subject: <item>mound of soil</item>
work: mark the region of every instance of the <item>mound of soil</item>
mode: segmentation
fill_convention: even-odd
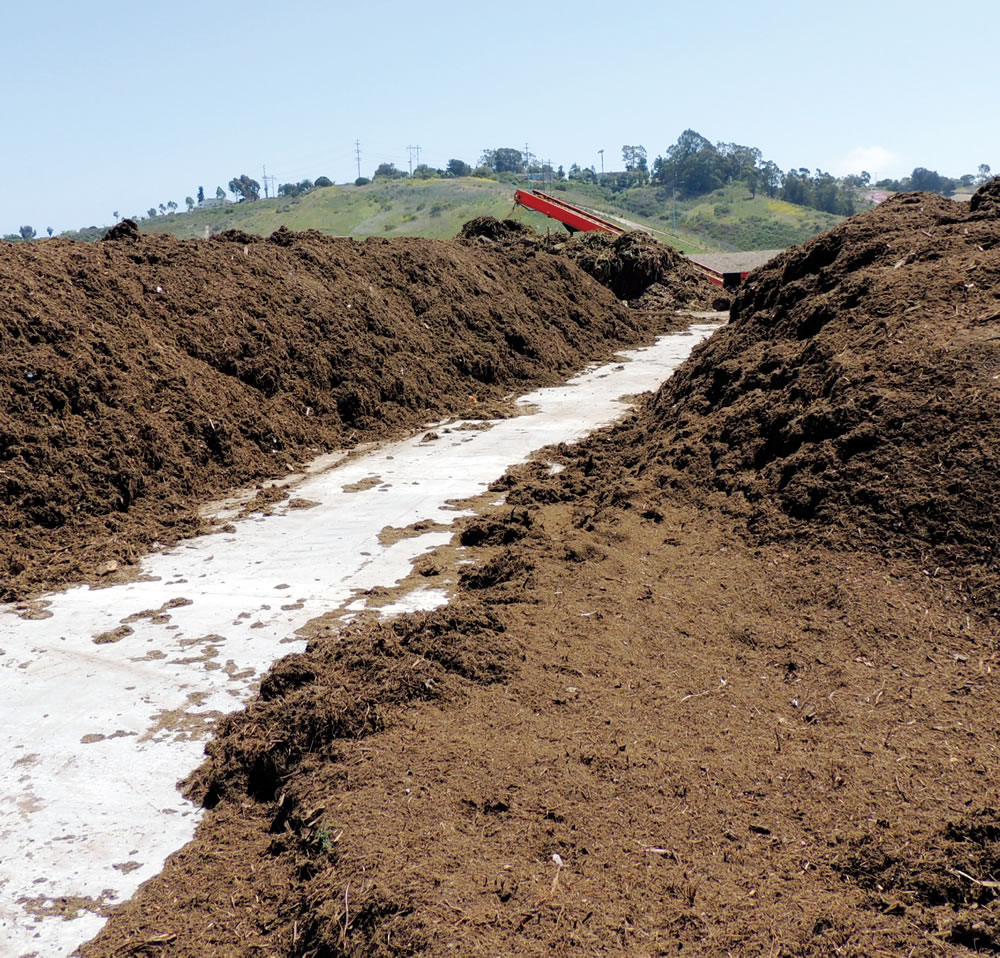
[[[638,475],[654,478],[661,487],[703,497],[706,489],[724,493],[727,508],[744,514],[752,531],[764,538],[793,536],[921,559],[933,574],[955,578],[977,603],[1000,610],[1000,486],[1000,230],[995,185],[987,185],[966,206],[929,194],[903,194],[780,256],[751,276],[736,298],[729,322],[661,389],[626,441]]]
[[[406,239],[354,241],[280,230],[267,241],[233,231],[203,242],[139,235],[126,220],[95,245],[59,241],[0,246],[0,384],[7,398],[0,419],[0,598],[10,599],[37,585],[77,579],[112,561],[129,560],[156,540],[166,541],[199,528],[195,504],[228,489],[282,473],[321,451],[415,427],[423,420],[496,400],[513,390],[551,382],[587,362],[655,334],[657,318],[624,309],[613,296],[566,260],[534,247]]]
[[[106,232],[102,240],[109,241],[139,241],[141,234],[138,225],[135,221],[126,217]]]
[[[617,237],[598,231],[577,234],[569,239],[545,240],[529,227],[511,218],[500,221],[488,215],[466,222],[461,231],[461,238],[469,242],[481,238],[503,244],[541,245],[549,250],[569,258],[632,308],[664,316],[677,310],[728,310],[731,301],[716,287],[712,286],[687,258],[640,231],[629,232]]]
[[[501,221],[491,216],[484,216],[475,218],[465,223],[460,230],[460,238],[467,240],[478,238],[484,238],[495,241],[510,242],[529,237],[536,237],[535,232],[528,226],[510,218]]]
[[[620,298],[639,308],[653,306],[665,308],[715,309],[718,293],[686,258],[671,248],[638,231],[628,232],[618,237],[595,231],[576,235],[568,242],[561,245],[561,250],[588,273],[610,289]]]

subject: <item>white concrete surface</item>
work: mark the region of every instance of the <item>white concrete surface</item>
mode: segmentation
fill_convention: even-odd
[[[405,527],[422,519],[451,524],[459,514],[446,503],[476,495],[508,468],[549,443],[575,440],[618,417],[628,407],[616,398],[655,388],[715,326],[705,324],[625,355],[631,359],[588,371],[561,387],[537,391],[518,401],[537,408],[533,414],[500,421],[483,431],[453,430],[428,443],[421,435],[359,456],[329,459],[295,488],[291,498],[317,503],[308,509],[278,505],[273,516],[237,520],[235,532],[206,535],[142,560],[142,580],[103,589],[78,588],[45,597],[45,618],[23,619],[14,607],[0,605],[0,955],[66,956],[103,926],[100,907],[125,900],[194,834],[200,811],[181,797],[175,784],[200,764],[205,742],[219,716],[242,706],[273,660],[305,646],[295,631],[320,614],[351,603],[358,590],[391,585],[407,575],[414,557],[449,540],[452,533],[436,531],[381,546],[377,535],[386,526]],[[433,607],[446,596],[423,589],[388,611]]]

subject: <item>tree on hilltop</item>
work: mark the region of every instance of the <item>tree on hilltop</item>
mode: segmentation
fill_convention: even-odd
[[[626,171],[641,170],[645,171],[647,168],[647,152],[645,147],[641,145],[622,145],[622,155]]]
[[[481,165],[488,167],[497,173],[519,173],[525,170],[525,156],[519,151],[513,148],[506,148],[502,147],[492,150],[484,150],[480,160]]]
[[[913,170],[910,177],[910,189],[915,190],[934,192],[940,192],[942,188],[942,178],[939,172],[919,167]]]
[[[774,161],[769,160],[762,164],[759,170],[759,183],[766,194],[770,197],[775,197],[782,183],[783,173]]]
[[[658,156],[653,165],[653,181],[660,185],[678,188],[683,193],[690,196],[702,195],[720,187],[725,178],[721,169],[722,159],[716,147],[706,138],[692,129],[688,129],[681,134],[676,143],[668,149],[666,157]]]
[[[386,162],[382,162],[376,169],[372,178],[384,178],[389,179],[402,178],[407,176],[406,172],[395,167],[394,163]]]
[[[197,201],[200,205],[204,201],[205,197],[204,188],[201,186],[199,186],[197,192]]]
[[[757,170],[762,158],[762,152],[759,148],[745,146],[735,143],[718,142],[715,147],[718,158],[718,170],[721,177],[727,182],[746,181],[747,170]]]
[[[307,178],[297,183],[287,183],[279,185],[277,193],[279,196],[294,197],[308,193],[314,188],[315,184]]]
[[[446,169],[447,174],[454,177],[465,177],[472,175],[472,167],[467,163],[459,159],[449,159]]]
[[[226,194],[222,187],[218,185],[216,192],[216,198],[220,200],[226,200]]]
[[[31,240],[35,238],[37,234],[35,229],[29,225],[22,225],[19,229],[20,236],[24,240]]]
[[[314,187],[319,188],[323,188],[333,186],[334,184],[332,180],[325,176],[319,176],[314,182]]]
[[[257,181],[251,178],[244,173],[237,178],[235,176],[228,184],[230,192],[239,197],[239,201],[255,201],[259,199],[260,185]]]

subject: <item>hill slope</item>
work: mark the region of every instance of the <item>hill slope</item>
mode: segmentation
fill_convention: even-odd
[[[203,238],[232,228],[266,236],[282,226],[294,231],[313,229],[333,236],[419,236],[429,238],[451,238],[466,221],[487,215],[501,219],[512,215],[542,233],[564,233],[561,224],[514,205],[514,185],[493,180],[468,177],[424,180],[379,180],[364,186],[336,186],[316,189],[300,197],[263,199],[252,203],[232,203],[141,220],[142,232],[173,235],[182,238]],[[562,182],[546,187],[562,198],[620,220],[624,225],[648,230],[663,242],[684,253],[722,249],[773,249],[801,242],[839,222],[842,218],[760,196],[751,199],[742,185],[735,184],[704,197],[675,203],[667,190],[649,187],[618,193],[576,182]],[[99,240],[105,229],[91,228],[65,234],[68,239]]]

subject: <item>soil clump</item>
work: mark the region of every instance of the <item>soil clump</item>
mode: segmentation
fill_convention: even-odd
[[[496,485],[506,504],[466,524],[456,538],[470,559],[456,603],[390,622],[364,621],[343,632],[317,620],[307,651],[279,662],[248,709],[227,719],[187,788],[209,809],[195,841],[175,855],[82,953],[89,958],[155,947],[160,955],[603,955],[948,956],[1000,951],[1000,795],[995,772],[1000,641],[986,533],[995,523],[996,396],[1000,226],[986,194],[974,207],[922,194],[902,196],[797,249],[751,277],[724,327],[629,422],[511,471]],[[947,574],[927,563],[932,551],[950,558]]]
[[[267,240],[232,230],[205,242],[141,235],[126,219],[95,245],[56,240],[0,246],[0,383],[8,399],[0,415],[0,599],[13,599],[39,587],[87,578],[110,561],[127,563],[157,542],[168,542],[203,528],[195,506],[230,489],[284,474],[320,452],[413,429],[430,419],[469,409],[492,408],[509,393],[556,381],[585,363],[656,335],[659,317],[623,308],[614,296],[566,260],[536,246],[401,239],[358,242],[280,229]]]
[[[511,242],[517,240],[536,237],[535,232],[528,226],[510,218],[501,221],[491,216],[484,216],[472,219],[463,225],[459,234],[462,239],[469,240],[481,237],[495,241]]]

